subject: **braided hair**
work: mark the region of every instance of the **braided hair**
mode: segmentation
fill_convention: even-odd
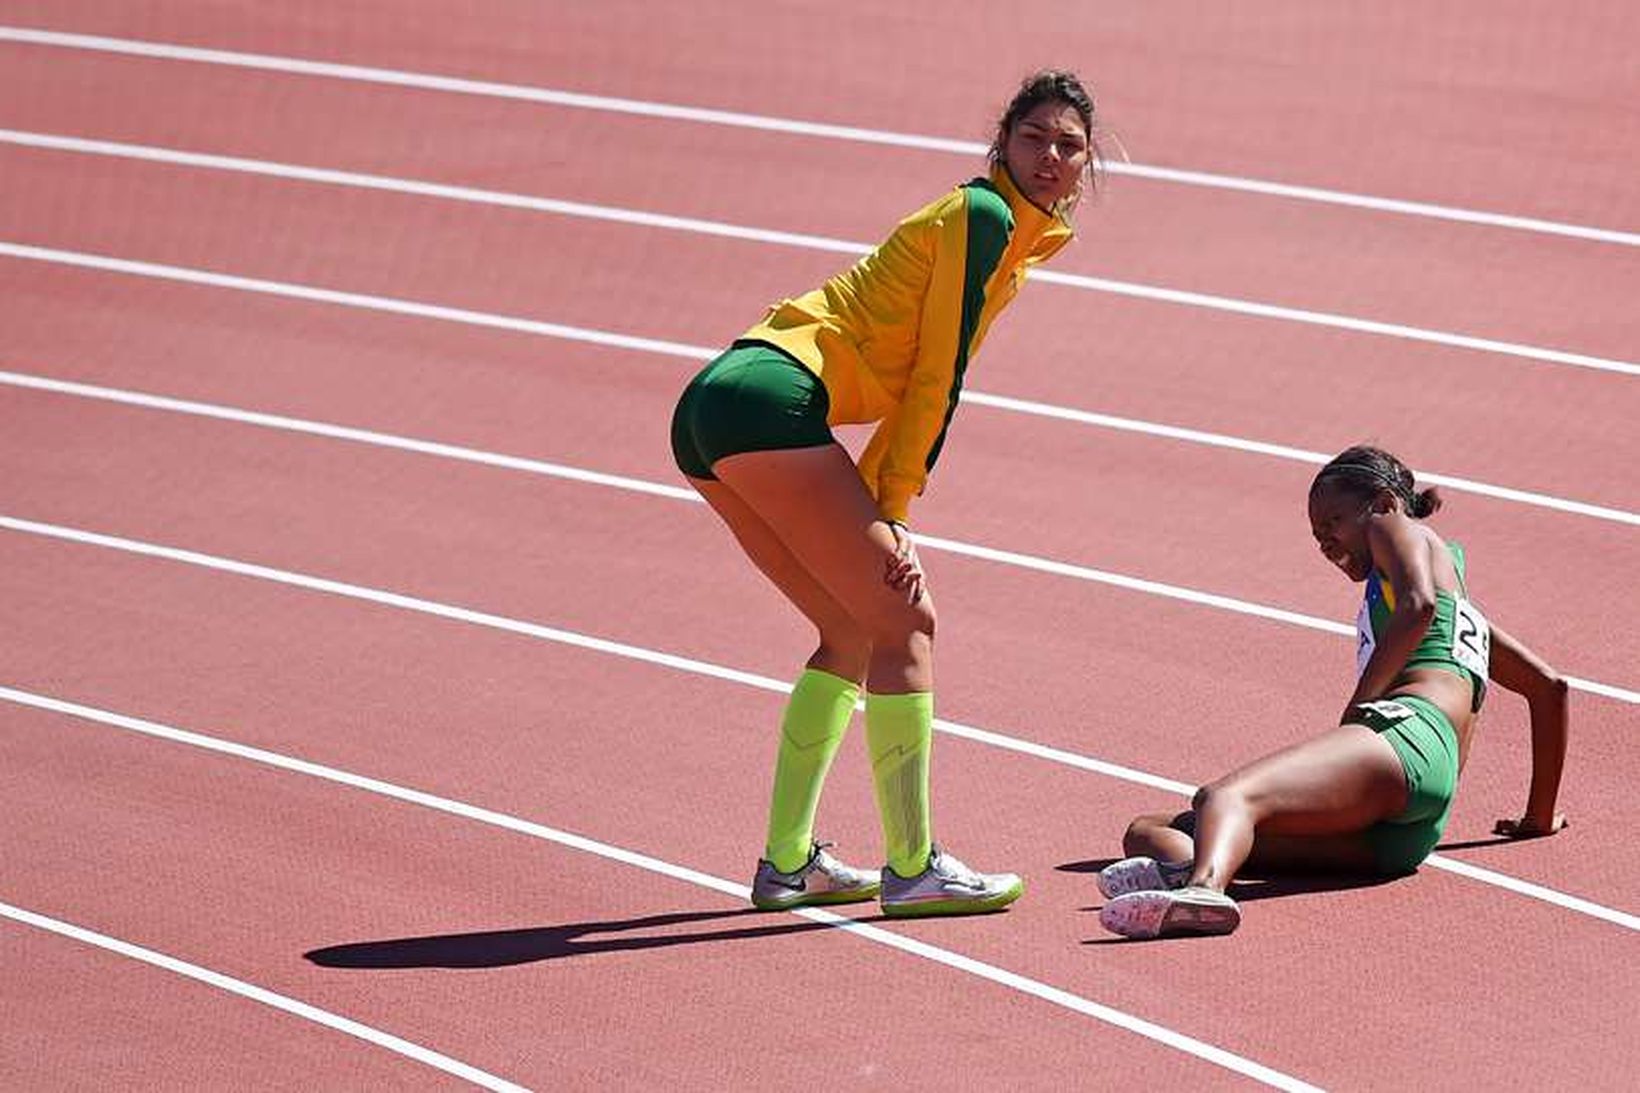
[[[1373,446],[1357,445],[1346,450],[1327,463],[1315,477],[1309,494],[1313,497],[1324,488],[1336,489],[1369,502],[1379,491],[1387,489],[1396,495],[1408,515],[1421,520],[1435,512],[1442,506],[1442,499],[1434,487],[1418,490],[1411,470],[1394,455]]]

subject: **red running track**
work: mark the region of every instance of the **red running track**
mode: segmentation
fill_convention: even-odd
[[[743,883],[758,843],[777,694],[706,673],[714,666],[789,679],[808,637],[699,505],[659,494],[0,384],[0,515],[269,566],[261,577],[2,528],[5,686],[319,763]],[[10,700],[0,707],[9,831],[0,900],[154,949],[350,1018],[524,1086],[716,1088],[851,1079],[924,1087],[939,1073],[1008,1086],[1241,1083],[1232,1070],[1049,1001],[797,916],[750,915],[735,897],[514,829]],[[4,23],[386,67],[974,139],[1012,76],[1046,53],[1081,57],[1138,160],[1633,230],[1632,120],[1618,111],[1620,7],[1526,33],[1523,10],[1437,25],[1273,7],[1257,25],[1155,13],[1062,19],[1051,42],[985,18],[940,58],[895,66],[915,17],[864,14],[848,28],[805,26],[810,51],[778,64],[758,47],[797,12],[661,14],[513,4],[449,25],[360,3],[306,19],[184,6],[134,17],[87,5],[6,5]],[[1432,866],[1394,884],[1314,891],[1250,890],[1247,924],[1228,942],[1125,945],[1100,934],[1091,875],[1132,813],[1180,800],[1169,790],[948,734],[936,749],[940,834],[971,862],[1025,872],[1029,896],[1002,917],[881,927],[1145,1020],[1319,1087],[1613,1087],[1632,1065],[1635,889],[1634,804],[1633,702],[1576,695],[1565,836],[1521,845],[1489,839],[1491,821],[1520,807],[1529,763],[1524,710],[1506,695],[1491,705],[1442,854],[1614,910],[1615,923]],[[952,155],[0,41],[0,127],[507,191],[863,242],[975,166]],[[0,241],[407,300],[711,347],[847,259],[835,252],[3,143]],[[663,426],[689,358],[2,256],[0,369],[397,434],[675,487]],[[1634,511],[1635,378],[1615,373],[1037,284],[1000,325],[970,377],[974,389],[1324,451],[1373,437],[1431,470]],[[1350,644],[1339,635],[1067,576],[929,551],[942,611],[941,714],[955,721],[1188,785],[1327,724],[1346,685]],[[1635,248],[1118,177],[1058,269],[1624,360],[1634,339]],[[1314,553],[1301,513],[1306,464],[968,405],[917,517],[926,534],[1344,620],[1354,595]],[[9,1086],[436,1087],[456,1079],[375,1045],[37,928],[2,919]],[[1488,612],[1577,677],[1634,692],[1633,525],[1450,490],[1442,530],[1469,543]],[[822,821],[859,857],[878,845],[867,773],[855,746],[839,758]],[[291,585],[294,572],[415,598],[397,607]],[[626,644],[602,652],[564,642],[576,634]],[[634,659],[641,648],[689,659],[666,666]]]

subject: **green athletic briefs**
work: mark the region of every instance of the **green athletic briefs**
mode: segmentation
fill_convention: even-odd
[[[1354,706],[1346,723],[1361,724],[1382,735],[1399,757],[1405,773],[1408,792],[1407,806],[1401,813],[1366,829],[1365,836],[1382,869],[1393,874],[1413,871],[1437,845],[1447,824],[1458,775],[1458,744],[1456,731],[1447,716],[1435,705],[1416,696],[1400,695]]]
[[[710,466],[726,456],[748,452],[815,447],[835,442],[827,424],[829,397],[822,381],[806,367],[780,349],[759,341],[738,341],[696,375],[681,395],[672,420],[671,438],[674,457],[680,470],[691,478],[715,480]]]

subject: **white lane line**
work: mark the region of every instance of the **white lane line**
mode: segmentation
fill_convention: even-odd
[[[988,145],[977,142],[565,91],[555,89],[251,53],[16,27],[0,27],[0,39],[39,45],[208,64],[521,101],[655,118],[958,154],[971,158],[985,155]],[[1106,166],[1109,173],[1180,185],[1213,188],[1397,214],[1639,247],[1640,234],[1542,219],[1198,171],[1112,161]]]
[[[130,159],[140,161],[371,190],[615,222],[629,225],[688,231],[750,241],[803,247],[853,255],[865,252],[862,244],[814,235],[750,228],[693,218],[634,211],[537,196],[247,158],[0,128],[0,142],[24,147]]]
[[[1117,281],[1108,279],[1052,271],[1032,272],[1031,278],[1134,298],[1173,303],[1253,317],[1265,318],[1456,348],[1640,377],[1640,364],[1596,356],[1329,313],[1323,313],[1220,296]]]
[[[494,465],[595,481],[597,474],[551,463],[313,421],[40,376],[0,369],[0,384],[332,437]],[[1285,459],[1318,466],[1332,458],[1326,454],[1216,434],[979,393],[964,390],[962,400],[977,405]],[[1640,514],[1451,476],[1419,471],[1419,482],[1640,527]],[[656,487],[695,501],[699,497],[686,488]]]
[[[485,1088],[506,1093],[528,1093],[528,1089],[450,1057],[350,1019],[181,959],[1,901],[0,916],[146,963],[366,1041]],[[54,701],[0,687],[0,699],[54,710]]]
[[[1489,884],[1533,898],[1550,902],[1634,931],[1640,931],[1640,916],[1626,913],[1552,890],[1512,876],[1439,854],[1431,854],[1425,861],[1429,865],[1457,875]]]
[[[238,290],[294,299],[533,334],[703,360],[697,347],[655,339],[600,334],[595,338],[579,328],[464,309],[210,272],[201,270],[40,247],[0,242],[0,256],[99,270],[205,286]]]
[[[1026,569],[1110,586],[1351,638],[1356,634],[1353,626],[1328,619],[1232,597],[1012,551],[982,546],[918,533],[915,539],[918,546]],[[1640,704],[1640,691],[1565,675],[1569,687],[1631,704]]]
[[[703,502],[693,489],[516,456],[296,418],[0,371],[0,384],[101,399],[110,402],[227,421],[429,455],[693,503]],[[1352,638],[1355,630],[1347,624],[1255,602],[1076,564],[919,533],[918,545],[931,549],[1205,606]],[[1572,688],[1623,701],[1640,704],[1640,692],[1569,676]],[[6,526],[7,518],[0,517],[0,526]]]
[[[1,686],[0,700],[50,711],[336,783],[543,840],[714,891],[742,902],[749,900],[750,890],[744,885],[631,850],[499,812],[332,767],[157,723]],[[1206,1042],[986,962],[818,908],[799,908],[788,913],[838,929],[870,942],[883,945],[977,977],[1135,1034],[1279,1089],[1309,1092],[1317,1087]]]
[[[1332,454],[1221,434],[1058,406],[1052,404],[963,390],[961,401],[983,406],[1212,447],[1277,458],[1321,467],[1332,458]],[[1640,512],[1572,500],[1537,492],[1496,485],[1467,478],[1419,470],[1417,474],[1418,482],[1508,501],[1640,527]]]
[[[757,242],[854,255],[866,254],[872,247],[864,243],[642,211],[313,167],[0,129],[0,142],[52,150],[101,155],[460,201]],[[1039,269],[1031,274],[1033,280],[1126,297],[1378,336],[1630,375],[1640,375],[1640,364],[1586,354],[1217,295]]]
[[[0,516],[0,528],[165,560],[400,609],[548,641],[778,693],[789,693],[791,684],[776,679],[652,649],[406,595],[278,569],[197,552],[51,524]],[[1150,787],[1188,795],[1194,792],[1194,786],[1135,769],[939,718],[935,727],[947,734]]]
[[[498,329],[700,361],[710,360],[720,349],[404,300],[214,273],[209,271],[0,242],[0,256],[284,297]],[[1332,458],[1326,454],[1257,441],[965,390],[962,401],[999,409],[1316,464]],[[1640,526],[1640,513],[1452,476],[1420,472],[1420,477],[1433,484],[1530,505]]]
[[[0,516],[0,528],[177,562],[400,609],[530,637],[778,693],[789,693],[792,685],[765,676],[665,652],[400,594],[196,552],[66,527]],[[935,719],[935,729],[946,734],[1189,797],[1196,789],[1190,784],[944,719]],[[1558,906],[1633,929],[1640,928],[1640,920],[1617,910],[1504,875],[1471,868],[1462,874]],[[1640,694],[1629,694],[1629,700],[1640,704]]]
[[[599,484],[691,502],[702,502],[702,498],[690,488],[603,474],[554,463],[374,431],[213,404],[60,380],[0,369],[0,384],[144,408],[365,444],[535,474]]]

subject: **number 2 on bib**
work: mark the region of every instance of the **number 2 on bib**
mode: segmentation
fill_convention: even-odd
[[[1455,598],[1451,655],[1454,661],[1485,679],[1489,674],[1490,626],[1483,614],[1472,604],[1464,598]]]

